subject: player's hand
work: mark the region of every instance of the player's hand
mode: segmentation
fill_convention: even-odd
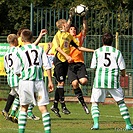
[[[75,7],[71,7],[73,8],[70,8],[69,13],[69,19],[73,19],[72,18],[75,14]]]
[[[49,93],[53,92],[54,88],[54,86],[52,82],[51,81],[48,85],[49,91]]]
[[[72,63],[73,62],[73,58],[72,60],[71,56],[67,56],[67,58],[66,58],[68,62],[68,63]]]
[[[42,29],[40,33],[41,36],[45,35],[46,33],[47,35],[47,30],[46,29]]]

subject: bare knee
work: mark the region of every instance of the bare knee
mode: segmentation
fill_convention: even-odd
[[[79,86],[78,80],[74,80],[72,83],[72,85],[73,89],[77,89]]]
[[[43,106],[38,106],[39,109],[42,114],[48,112],[47,107],[46,105],[41,105]]]
[[[88,83],[88,79],[86,78],[81,78],[79,81],[81,85],[86,85]]]

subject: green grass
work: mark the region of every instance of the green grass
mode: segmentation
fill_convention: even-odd
[[[71,112],[71,114],[69,115],[63,115],[65,114],[61,113],[62,118],[58,118],[50,109],[52,102],[48,106],[49,111],[51,115],[52,131],[52,133],[95,133],[93,132],[100,133],[113,133],[120,132],[124,133],[129,132],[131,131],[125,131],[125,125],[124,121],[120,115],[118,106],[114,105],[100,105],[100,129],[96,131],[90,129],[93,124],[93,122],[90,114],[88,115],[84,112],[81,106],[81,104],[77,103],[66,103],[68,108]],[[18,132],[18,128],[17,124],[15,124],[7,120],[6,121],[1,113],[0,115],[0,133],[16,133]],[[26,129],[26,133],[43,133],[43,129],[42,122],[41,120],[37,121],[29,120],[28,119]],[[36,106],[33,110],[34,114],[37,116],[41,117],[41,115],[37,107]],[[129,107],[130,117],[131,115],[131,119],[133,122],[133,107]],[[6,102],[4,101],[0,101],[0,112],[4,107]],[[88,104],[89,108],[91,107],[90,103],[89,105]]]

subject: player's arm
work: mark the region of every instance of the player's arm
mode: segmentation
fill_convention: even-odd
[[[22,65],[21,67],[21,62],[19,58],[20,54],[19,56],[19,53],[15,53],[17,54],[13,54],[13,62],[14,62],[16,63],[13,63],[14,73],[15,74],[19,77],[21,76],[21,69]]]
[[[52,75],[51,68],[52,70],[52,65],[49,59],[44,51],[43,52],[42,59],[43,63],[43,67],[46,71],[48,76],[48,84],[49,92],[52,92],[54,88],[52,81]]]
[[[68,24],[67,31],[68,31],[72,22],[73,18],[74,14],[75,16],[75,10],[74,12],[75,8],[76,7],[72,7],[71,9],[70,7],[69,13],[69,17],[67,23]]]
[[[94,50],[93,49],[89,49],[84,47],[80,47],[79,48],[78,43],[79,42],[75,41],[75,39],[71,41],[70,44],[79,50],[85,52],[94,52]]]
[[[78,51],[79,50],[83,52],[94,52],[94,49],[91,49],[83,47],[78,47]]]
[[[87,21],[86,16],[83,16],[83,26],[82,31],[81,31],[84,36],[86,36],[86,34],[88,30]]]
[[[43,35],[47,34],[47,30],[46,29],[42,29],[38,37],[34,43],[32,44],[38,45]]]
[[[57,47],[56,50],[62,54],[66,59],[68,62],[71,62],[72,60],[71,56],[70,56],[63,51],[60,47]]]
[[[45,51],[47,55],[52,47],[52,44],[53,43],[49,42],[46,50]]]
[[[51,69],[47,69],[46,71],[48,76],[48,84],[49,92],[52,92],[54,90],[54,86],[52,82],[52,74]]]

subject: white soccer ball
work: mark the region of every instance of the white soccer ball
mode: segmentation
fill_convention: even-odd
[[[78,4],[75,8],[75,14],[80,16],[84,16],[87,11],[88,11],[88,7],[84,6],[86,5],[81,4],[79,6]]]

